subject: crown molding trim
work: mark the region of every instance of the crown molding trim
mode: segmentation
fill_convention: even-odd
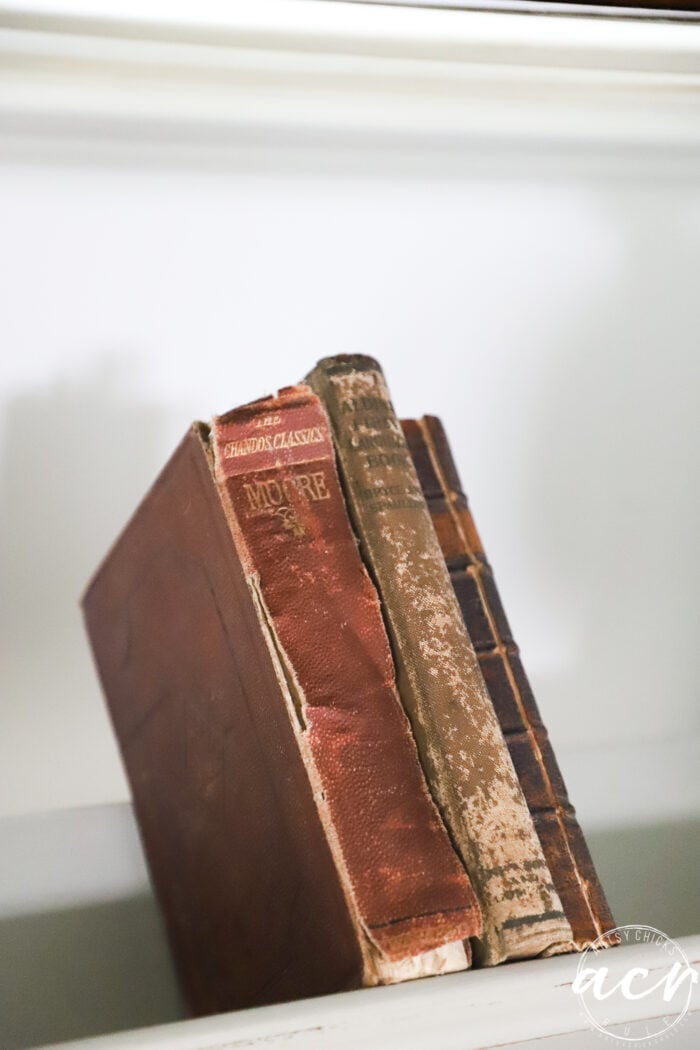
[[[8,0],[0,5],[0,134],[112,136],[124,141],[153,133],[172,139],[202,137],[222,141],[250,131],[263,134],[368,135],[446,141],[584,143],[697,147],[700,143],[700,25],[427,8],[305,0],[205,0],[197,3],[125,0]]]

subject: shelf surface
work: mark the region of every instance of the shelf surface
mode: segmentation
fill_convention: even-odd
[[[220,1050],[254,1046],[296,1048],[328,1047],[337,1050],[408,1048],[425,1046],[464,1050],[492,1047],[527,1047],[535,1039],[538,1046],[569,1050],[597,1045],[598,1036],[588,1025],[578,996],[571,990],[580,956],[569,955],[505,965],[493,970],[474,971],[377,988],[188,1021],[62,1045],[63,1049],[92,1047],[96,1050]],[[661,951],[644,944],[622,946],[603,954],[613,983],[633,967],[647,967],[652,978],[668,965]],[[653,998],[628,1002],[615,995],[607,1004],[614,1033],[623,1031],[625,1023],[657,1016],[659,1005]],[[696,1048],[700,1037],[700,997],[696,982],[688,1012],[667,1044],[677,1050]],[[700,963],[700,935],[678,940],[692,966]]]
[[[5,1050],[66,1044],[110,1050],[154,1050],[166,1046],[175,1050],[210,1050],[256,1043],[312,1046],[323,1037],[323,1045],[403,1046],[487,1047],[499,1044],[520,1046],[524,1040],[550,1036],[556,1049],[590,1045],[591,1036],[571,987],[578,956],[514,964],[494,970],[469,973],[186,1022],[160,914],[152,892],[131,806],[117,803],[0,820],[0,1004],[0,1046]],[[589,844],[618,922],[654,925],[683,943],[694,959],[700,957],[700,937],[683,937],[698,929],[696,884],[698,831],[692,822],[673,824],[667,821],[646,828],[617,826],[589,834]],[[682,1050],[698,1022],[698,1017],[688,1019],[671,1044]],[[631,950],[623,947],[603,957],[621,964]]]

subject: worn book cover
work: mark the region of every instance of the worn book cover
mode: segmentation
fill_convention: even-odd
[[[396,662],[400,696],[409,717],[430,787],[454,842],[468,870],[482,908],[484,932],[477,946],[481,962],[487,964],[569,948],[572,934],[551,876],[461,613],[414,466],[378,363],[360,354],[323,359],[308,378],[323,400],[332,423],[338,460],[348,505],[365,561],[378,588]]]
[[[463,968],[468,962],[461,942],[479,929],[479,912],[471,887],[427,790],[407,720],[396,696],[389,648],[374,589],[365,573],[345,515],[325,417],[314,394],[302,387],[219,419],[211,430],[194,424],[96,574],[83,600],[87,629],[127,771],[147,861],[163,912],[185,996],[193,1013],[205,1014]]]
[[[581,950],[615,925],[567,791],[508,622],[493,575],[471,513],[442,424],[435,416],[426,416],[418,420],[402,420],[402,426],[466,625],[474,645],[482,672],[536,828],[556,888],[573,932],[574,945]]]

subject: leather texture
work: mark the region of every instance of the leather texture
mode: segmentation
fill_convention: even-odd
[[[467,876],[452,846],[427,788],[409,725],[396,692],[393,664],[376,592],[364,567],[348,519],[337,473],[328,421],[317,397],[305,386],[298,386],[234,411],[214,422],[212,434],[218,479],[229,501],[234,535],[241,534],[247,571],[259,588],[272,638],[287,679],[301,746],[309,750],[310,774],[338,847],[339,859],[361,926],[372,943],[389,959],[403,959],[479,933],[480,911]]]
[[[410,720],[431,791],[474,885],[482,909],[483,931],[474,956],[485,965],[565,948],[572,936],[554,886],[456,598],[426,503],[379,365],[372,358],[354,355],[324,359],[308,378],[323,399],[333,426],[338,461],[347,501],[364,558],[380,594],[397,667],[400,697]]]
[[[501,600],[466,498],[442,424],[435,416],[426,416],[419,420],[402,420],[402,426],[433,521],[467,628],[475,647],[483,675],[533,819],[556,888],[573,932],[575,947],[582,949],[615,925],[568,794],[515,643]]]
[[[192,1013],[205,1014],[360,987],[364,981],[362,953],[277,678],[213,478],[201,429],[192,427],[91,583],[84,599],[85,618],[102,684],[129,778],[139,827],[154,886],[163,912],[182,988]]]
[[[92,580],[83,599],[85,624],[130,784],[144,850],[165,922],[182,988],[191,1013],[200,1015],[352,989],[369,982],[364,936],[324,820],[279,671],[279,658],[270,648],[270,632],[250,584],[249,565],[242,562],[214,474],[207,427],[196,423],[189,431]],[[370,921],[399,920],[395,946],[401,954],[409,941],[421,945],[464,936],[478,920],[468,883],[416,771],[417,757],[409,751],[404,769],[395,756],[388,761],[399,785],[383,780],[381,794],[363,787],[357,812],[359,848],[378,888]],[[332,630],[311,602],[328,602],[319,587],[312,594],[300,583],[295,606],[302,636],[305,605],[315,623],[306,633],[311,671],[338,693]],[[417,791],[417,848],[409,843],[402,895],[385,889],[403,863],[400,851],[411,835],[403,826],[409,784]],[[356,633],[356,659],[371,602],[365,593],[366,609],[350,610],[344,630]],[[353,690],[346,690],[351,704],[337,716],[335,756],[342,752],[342,733],[352,733]],[[378,834],[378,813],[397,824],[389,853],[383,844],[370,856]],[[333,711],[320,706],[313,719],[334,721]],[[405,727],[394,717],[394,727],[405,750]],[[331,611],[338,616],[346,605],[337,594]],[[386,673],[381,641],[373,655]],[[343,788],[342,768],[336,767],[334,790]],[[346,789],[360,776],[350,769]],[[354,808],[349,793],[342,804]]]

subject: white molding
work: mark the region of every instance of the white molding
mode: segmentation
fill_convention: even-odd
[[[200,0],[194,5],[185,0],[4,0],[0,5],[0,23],[28,31],[223,46],[281,52],[372,55],[377,57],[465,63],[489,63],[698,74],[698,27],[660,23],[654,26],[621,20],[608,23],[586,17],[575,20],[564,16],[540,15],[516,18],[512,13],[360,4],[326,0]]]
[[[402,136],[433,140],[623,144],[696,147],[700,139],[700,25],[410,8],[304,0],[199,0],[198,4],[145,1],[16,0],[0,4],[0,134],[94,135],[133,141],[154,130],[163,138],[233,140],[244,133],[291,134]]]
[[[351,0],[356,3],[424,7],[466,9],[493,12],[512,12],[539,15],[565,15],[569,18],[587,17],[621,19],[694,22],[700,18],[700,14],[687,8],[649,7],[613,6],[612,0],[584,3],[577,0],[573,5],[570,0]]]

